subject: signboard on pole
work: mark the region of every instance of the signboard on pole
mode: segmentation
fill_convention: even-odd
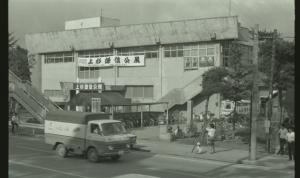
[[[115,56],[97,57],[78,57],[78,66],[83,67],[99,67],[118,66],[144,66],[144,55],[138,55],[134,56]]]

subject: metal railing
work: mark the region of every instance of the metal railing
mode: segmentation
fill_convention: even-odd
[[[38,129],[44,130],[44,125],[43,124],[39,124],[25,123],[19,123],[19,127],[30,128],[32,129],[32,134],[35,135],[35,130]],[[11,122],[9,120],[8,125],[11,126]]]
[[[23,80],[21,79],[11,71],[9,69],[10,78],[14,83],[14,84],[18,86],[18,88],[22,88],[26,94],[30,97],[42,107],[47,111],[49,111],[49,109],[60,109],[61,111],[61,108],[56,104],[50,100],[46,99],[41,93],[34,88],[28,80]]]

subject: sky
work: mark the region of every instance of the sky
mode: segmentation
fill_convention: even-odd
[[[106,17],[117,18],[121,20],[121,25],[130,24],[135,24],[151,22],[158,22],[176,20],[217,17],[229,15],[229,9],[231,9],[230,14],[238,16],[238,19],[242,26],[247,27],[252,27],[256,24],[259,24],[259,28],[271,31],[276,28],[283,36],[294,37],[294,33],[295,11],[294,0],[230,0],[214,0],[9,0],[9,6],[8,10],[9,16],[9,32],[13,32],[20,46],[25,48],[25,34],[42,32],[59,31],[64,30],[64,22],[70,20],[100,16],[100,12],[102,7],[102,15]]]

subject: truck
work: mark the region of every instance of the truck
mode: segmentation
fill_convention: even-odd
[[[58,110],[60,111],[49,111],[46,116],[44,124],[45,139],[45,143],[53,146],[52,149],[56,151],[57,155],[63,158],[72,154],[84,155],[90,162],[98,162],[101,157],[109,157],[113,160],[119,160],[123,154],[129,153],[129,149],[132,142],[121,121],[110,119],[110,114],[104,113],[93,113]]]

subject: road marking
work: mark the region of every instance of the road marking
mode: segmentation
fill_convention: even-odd
[[[24,157],[30,157],[39,155],[42,153],[35,153],[31,154],[22,154],[12,155],[11,157],[14,159],[18,159]]]
[[[45,153],[49,153],[53,154],[53,152],[51,151],[47,151],[43,150],[30,147],[24,146],[17,146],[18,148],[22,148],[34,151],[44,152]]]
[[[161,178],[159,177],[152,176],[141,174],[126,174],[122,175],[113,177],[111,178]]]
[[[171,158],[179,160],[183,160],[193,162],[197,162],[198,164],[201,160],[203,162],[204,160],[207,164],[208,161],[210,164],[221,165],[228,165],[231,163],[225,162],[215,161],[196,158],[187,158],[181,157],[174,155],[167,155],[161,154],[157,154],[153,157],[160,157]]]
[[[159,172],[168,173],[179,175],[183,175],[184,177],[187,176],[191,177],[204,178],[204,177],[200,175],[202,173],[197,174],[187,173],[185,173],[174,170],[171,171],[163,169],[155,168],[151,167],[153,168],[146,168],[148,169]]]
[[[85,178],[92,178],[90,177],[82,176],[71,173],[65,171],[61,171],[57,170],[44,167],[30,164],[21,162],[17,162],[15,161],[9,160],[9,163],[12,164],[20,165],[34,168],[45,170],[55,172],[57,173],[71,176]]]

